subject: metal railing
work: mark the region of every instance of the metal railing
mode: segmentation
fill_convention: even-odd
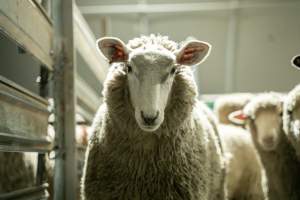
[[[38,160],[37,181],[36,186],[22,189],[0,195],[0,199],[48,199],[47,188],[49,184],[43,182],[45,166],[45,153],[49,152],[55,147],[56,154],[55,159],[54,182],[54,199],[58,200],[69,199],[76,199],[77,187],[76,147],[74,143],[75,131],[75,112],[79,113],[90,123],[101,101],[101,95],[95,89],[90,81],[86,79],[80,74],[76,74],[76,50],[84,60],[86,69],[92,73],[99,84],[103,83],[108,67],[106,61],[96,52],[95,38],[73,0],[52,0],[50,6],[47,2],[47,12],[51,11],[51,15],[44,10],[40,4],[33,0],[26,0],[22,1],[14,0],[6,1],[0,0],[0,33],[5,35],[25,50],[41,63],[40,95],[36,95],[7,78],[0,76],[0,151],[7,152],[39,152]],[[55,119],[55,140],[51,141],[47,134],[48,120],[49,114],[47,97],[53,98],[55,107],[54,111]]]

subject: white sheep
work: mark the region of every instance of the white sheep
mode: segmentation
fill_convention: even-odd
[[[300,84],[299,84],[291,91],[290,91],[285,99],[284,103],[283,116],[283,124],[284,130],[288,137],[291,143],[295,149],[299,160],[300,160]]]
[[[273,93],[266,93],[258,96],[250,101],[244,108],[244,113],[247,119],[247,126],[251,132],[252,138],[261,160],[265,169],[268,183],[268,195],[270,200],[284,200],[282,199],[296,200],[300,200],[300,171],[299,169],[300,165],[297,159],[295,151],[289,142],[283,130],[282,123],[282,109],[283,99],[281,95]]]
[[[103,38],[98,41],[99,49],[112,65],[109,73],[104,84],[104,103],[99,109],[94,120],[92,136],[87,151],[85,168],[82,183],[83,198],[89,200],[101,198],[103,200],[116,199],[131,200],[135,199],[152,200],[183,200],[224,200],[223,171],[223,165],[220,144],[217,134],[201,105],[197,100],[197,89],[190,66],[203,62],[210,52],[210,45],[204,42],[194,40],[187,42],[180,46],[166,37],[152,35],[133,39],[126,45],[120,40],[116,38]]]
[[[249,93],[232,93],[234,94],[229,94],[223,95],[219,97],[215,100],[214,108],[214,112],[216,115],[218,119],[219,123],[224,124],[231,124],[239,126],[241,125],[234,123],[228,119],[229,114],[235,111],[243,109],[245,105],[249,102],[254,95]]]
[[[245,129],[231,125],[219,125],[219,131],[223,144],[225,154],[227,170],[226,181],[226,187],[228,195],[229,200],[239,199],[244,200],[265,200],[267,196],[267,192],[264,186],[265,180],[265,173],[256,150],[252,141],[251,136]]]

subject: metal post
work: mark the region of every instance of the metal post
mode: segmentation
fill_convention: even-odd
[[[40,70],[39,85],[39,92],[41,97],[46,98],[50,95],[48,93],[49,89],[48,81],[49,79],[49,71],[46,67],[42,65]],[[43,184],[45,180],[45,153],[39,153],[38,156],[38,161],[36,181],[37,186],[39,186]]]
[[[148,35],[149,33],[149,22],[148,17],[146,13],[139,13],[138,18],[139,16],[139,34],[144,35]],[[143,5],[143,6],[147,5],[147,0],[139,0],[139,5]]]
[[[142,35],[148,35],[149,33],[149,22],[147,14],[139,14],[139,33]]]
[[[74,4],[73,0],[53,0],[53,18],[55,33],[54,56],[55,56],[54,79],[54,92],[53,90],[55,109],[55,141],[57,149],[55,163],[54,192],[54,200],[73,200],[77,199],[77,173],[75,133],[75,107],[76,103],[75,96],[75,73],[76,71],[75,66],[74,34],[73,11]]]
[[[238,25],[238,10],[237,9],[231,11],[229,20],[227,36],[226,52],[224,53],[226,54],[225,61],[225,89],[224,87],[225,92],[234,92],[235,88],[236,78],[235,76],[236,72],[235,73],[236,67],[236,52],[238,32],[237,23]],[[238,7],[238,1],[234,0],[233,2],[232,0],[232,4]]]

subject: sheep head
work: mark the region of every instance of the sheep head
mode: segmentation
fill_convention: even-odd
[[[135,118],[137,123],[142,130],[150,132],[157,130],[164,120],[165,109],[168,103],[174,80],[177,71],[182,65],[191,66],[199,64],[204,61],[209,54],[210,50],[210,46],[208,43],[196,40],[192,40],[185,43],[179,47],[177,43],[170,41],[167,37],[151,35],[150,37],[144,36],[132,40],[126,45],[119,38],[107,37],[102,38],[97,41],[99,51],[107,58],[110,63],[120,62],[126,65],[126,72],[128,89],[131,103],[134,109]]]
[[[267,151],[275,150],[280,140],[280,135],[282,132],[282,126],[281,109],[277,107],[268,107],[270,108],[266,108],[258,110],[256,117],[254,121],[254,124],[256,128],[257,136],[257,141],[261,148]]]
[[[286,98],[284,104],[284,111],[283,115],[284,127],[284,131],[288,134],[291,132],[293,136],[294,138],[295,136],[296,141],[299,141],[300,139],[300,85],[298,85],[290,92],[289,93]]]
[[[280,141],[282,134],[282,114],[283,100],[281,96],[273,93],[267,93],[259,95],[251,100],[245,107],[243,111],[237,111],[230,114],[229,119],[235,123],[244,124],[249,128],[253,138],[254,142],[258,144],[260,148],[266,151],[272,151],[276,149]]]

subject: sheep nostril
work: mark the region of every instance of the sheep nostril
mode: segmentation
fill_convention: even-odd
[[[145,115],[143,111],[141,111],[141,116],[143,120],[146,125],[154,125],[155,121],[158,117],[159,115],[159,111],[157,111],[155,116],[149,116]]]

